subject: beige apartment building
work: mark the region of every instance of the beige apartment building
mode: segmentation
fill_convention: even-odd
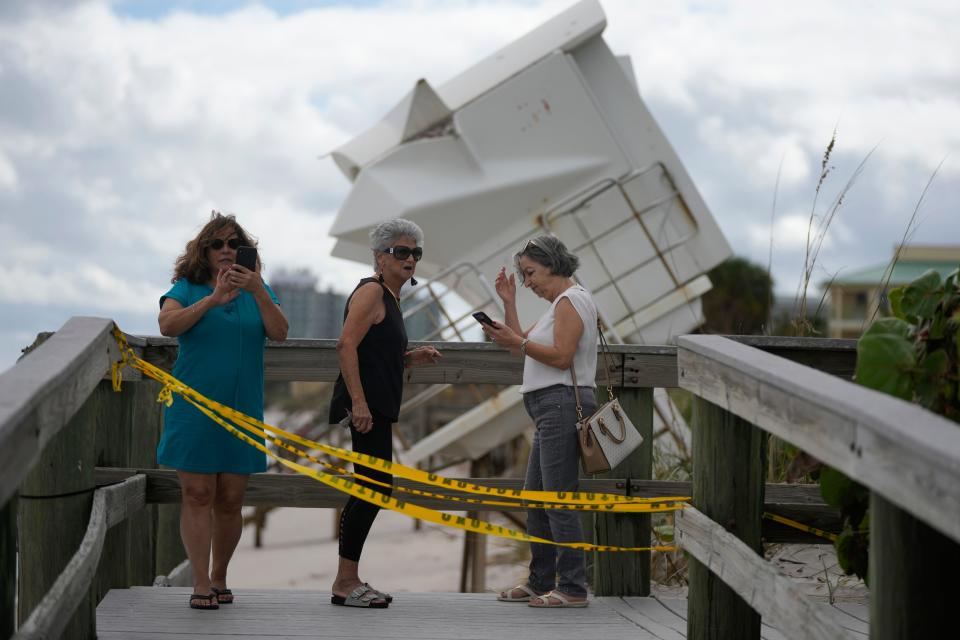
[[[905,245],[902,249],[885,291],[883,287],[889,262],[839,275],[836,279],[823,285],[828,286],[830,299],[829,336],[836,338],[858,338],[868,325],[876,307],[880,307],[878,316],[889,315],[889,305],[886,295],[888,290],[910,282],[932,268],[945,277],[960,266],[960,245]]]

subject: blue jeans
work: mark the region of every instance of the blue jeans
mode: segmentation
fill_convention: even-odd
[[[579,455],[576,433],[577,416],[575,399],[572,387],[560,384],[524,394],[524,405],[536,428],[529,458],[524,486],[526,490],[575,491],[579,489]],[[531,542],[532,559],[530,565],[529,585],[540,593],[555,589],[574,598],[587,596],[585,558],[583,550]],[[530,535],[559,542],[583,542],[579,510],[528,509],[527,530]],[[579,387],[583,415],[588,416],[595,412],[596,404],[593,388]]]

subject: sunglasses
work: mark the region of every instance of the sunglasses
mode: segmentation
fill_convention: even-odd
[[[210,242],[208,246],[214,250],[221,250],[225,244],[231,249],[235,250],[242,245],[240,238],[231,238],[227,241],[217,238]]]
[[[391,254],[398,260],[405,260],[412,255],[415,261],[419,262],[423,255],[423,251],[422,247],[416,247],[412,248],[404,246],[389,247],[383,252]]]

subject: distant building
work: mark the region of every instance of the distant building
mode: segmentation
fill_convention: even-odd
[[[886,294],[891,289],[909,283],[930,269],[936,270],[943,278],[960,266],[960,246],[904,245],[884,291],[884,285],[889,262],[843,274],[828,284],[831,310],[829,318],[829,336],[837,338],[857,338],[862,334],[879,304],[878,317],[891,314]]]
[[[288,338],[335,339],[339,337],[342,326],[342,317],[346,300],[346,296],[330,291],[322,292],[317,290],[317,278],[307,270],[300,270],[293,272],[279,271],[269,279],[269,283],[279,299],[289,323]]]

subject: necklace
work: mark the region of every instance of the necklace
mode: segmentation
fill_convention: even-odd
[[[388,285],[384,281],[382,274],[378,274],[377,278],[380,284],[388,291],[395,302],[399,311],[400,311],[402,316],[402,308],[400,304],[400,300],[399,296],[395,295]]]

